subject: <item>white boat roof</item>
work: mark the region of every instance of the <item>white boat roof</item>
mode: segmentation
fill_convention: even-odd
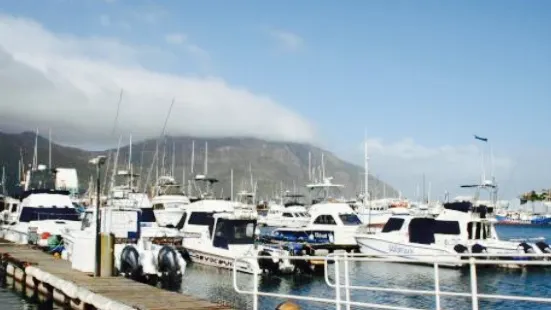
[[[322,203],[315,204],[310,207],[309,211],[311,215],[323,213],[327,214],[340,213],[340,214],[345,213],[354,213],[353,209],[351,208],[349,204],[345,203],[322,202]]]
[[[27,197],[22,200],[21,205],[23,207],[45,208],[49,208],[54,207],[61,208],[65,207],[74,208],[71,198],[67,195],[55,193],[33,193]]]

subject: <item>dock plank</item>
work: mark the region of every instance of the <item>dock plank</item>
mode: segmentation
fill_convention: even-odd
[[[34,249],[28,246],[5,243],[0,243],[0,255],[6,255],[20,262],[33,265],[43,271],[87,289],[90,291],[108,298],[138,309],[149,310],[153,310],[178,309],[182,310],[191,309],[197,310],[216,309],[233,309],[224,305],[212,303],[193,296],[180,293],[163,290],[159,288],[120,277],[94,278],[88,274],[77,271],[71,268],[70,262],[56,258],[37,249]]]

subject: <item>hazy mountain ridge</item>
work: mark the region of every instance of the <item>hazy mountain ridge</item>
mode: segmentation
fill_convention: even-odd
[[[320,167],[323,152],[326,176],[334,176],[334,183],[346,185],[343,191],[347,196],[352,197],[360,191],[360,182],[363,182],[363,168],[341,160],[331,153],[314,146],[296,143],[274,142],[251,138],[201,138],[181,137],[167,137],[159,141],[155,139],[134,143],[132,147],[132,160],[134,171],[141,174],[142,185],[147,178],[149,186],[153,183],[158,170],[161,175],[163,171],[161,165],[164,156],[164,171],[169,174],[172,169],[173,147],[174,151],[174,177],[181,182],[185,170],[185,176],[189,181],[191,174],[191,157],[193,140],[195,143],[195,163],[192,175],[204,174],[204,164],[205,142],[208,142],[208,175],[220,179],[220,183],[217,187],[217,193],[223,192],[224,196],[230,196],[230,170],[233,169],[234,179],[234,192],[244,189],[250,189],[250,180],[249,167],[251,168],[254,181],[257,185],[259,197],[269,197],[281,189],[303,191],[308,181],[308,158],[310,152],[312,157],[312,167]],[[6,166],[9,184],[16,183],[19,151],[23,151],[24,162],[28,164],[32,162],[35,134],[27,132],[19,134],[0,134],[0,165]],[[52,167],[73,167],[78,170],[81,189],[86,189],[93,167],[88,163],[89,159],[100,154],[115,156],[115,149],[98,152],[63,146],[52,142]],[[48,140],[39,136],[38,143],[38,151],[39,163],[48,164]],[[374,197],[382,196],[384,184],[370,175],[370,190]],[[125,145],[119,152],[118,169],[125,169],[128,165],[129,146]],[[387,184],[385,188],[387,196],[394,196],[398,193]],[[158,145],[158,168],[152,164]],[[320,169],[317,169],[316,175],[320,176]]]

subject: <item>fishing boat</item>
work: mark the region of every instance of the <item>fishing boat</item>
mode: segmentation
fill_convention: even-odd
[[[548,244],[541,242],[536,243],[508,241],[500,240],[494,226],[495,221],[492,217],[495,208],[469,201],[444,203],[442,212],[435,218],[423,216],[400,215],[391,217],[380,233],[371,234],[364,230],[360,230],[356,237],[362,253],[374,256],[383,256],[387,254],[394,254],[417,263],[427,263],[421,255],[429,255],[444,266],[457,267],[465,265],[464,256],[472,253],[477,254],[488,253],[493,255],[506,254],[516,254],[520,260],[523,254],[530,253],[550,253],[551,249]],[[478,187],[483,188],[491,185],[486,184]]]

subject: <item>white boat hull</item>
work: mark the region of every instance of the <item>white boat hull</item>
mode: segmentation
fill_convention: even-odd
[[[406,244],[383,239],[375,237],[365,237],[357,237],[357,241],[361,252],[369,256],[382,257],[390,257],[387,255],[397,255],[397,257],[409,260],[413,263],[432,264],[436,261],[440,266],[457,267],[464,265],[460,257],[454,250],[436,246],[410,243]],[[449,255],[452,254],[458,256],[441,256],[444,255]],[[434,255],[432,256],[418,256],[420,255]]]
[[[206,251],[195,249],[186,248],[191,259],[193,263],[216,267],[226,269],[233,270],[235,261],[234,257],[226,256],[221,255]],[[237,270],[241,272],[251,274],[255,273],[260,274],[261,270],[259,269],[258,264],[252,257],[249,261],[239,260],[237,262]]]

